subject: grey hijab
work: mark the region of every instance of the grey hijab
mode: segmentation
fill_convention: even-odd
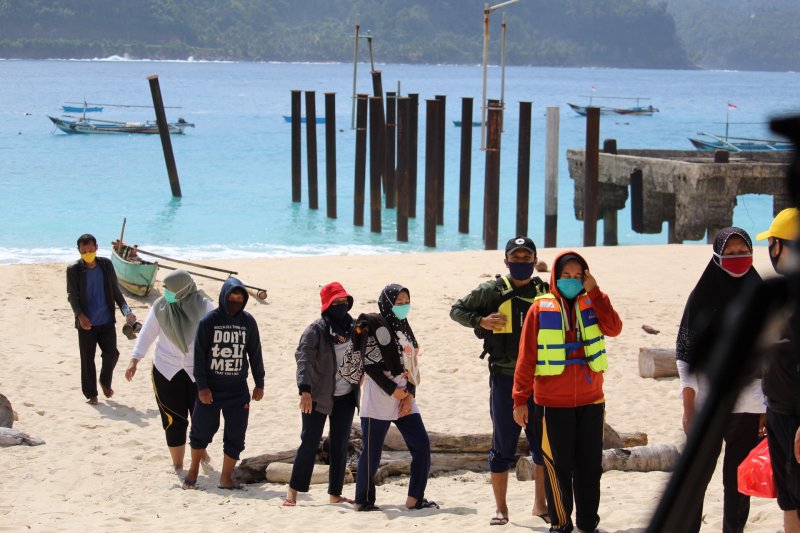
[[[164,278],[164,284],[167,289],[175,293],[176,301],[172,303],[167,302],[163,296],[156,300],[153,305],[153,309],[161,329],[168,339],[185,353],[189,351],[189,347],[195,336],[198,322],[206,313],[207,306],[206,301],[212,301],[202,290],[198,290],[195,283],[189,274],[182,270],[175,270]]]

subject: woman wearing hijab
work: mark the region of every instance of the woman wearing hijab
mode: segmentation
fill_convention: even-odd
[[[384,441],[391,423],[396,424],[411,454],[410,477],[406,507],[410,509],[439,508],[437,504],[424,498],[430,467],[430,442],[415,400],[415,382],[419,382],[419,374],[412,369],[414,361],[419,351],[419,346],[407,318],[410,311],[410,291],[399,284],[390,284],[383,289],[378,299],[379,313],[359,315],[358,327],[367,332],[365,344],[362,350],[365,377],[361,406],[362,450],[359,458],[356,485],[356,511],[379,510],[375,505],[375,475],[379,465]]]
[[[152,382],[174,468],[179,473],[183,468],[188,418],[194,407],[197,391],[193,375],[194,359],[194,340],[198,321],[214,308],[212,301],[203,291],[197,289],[195,282],[186,271],[176,270],[165,277],[163,295],[154,302],[138,336],[125,377],[130,382],[137,371],[137,364],[146,354],[153,342],[156,342],[153,359]]]
[[[761,278],[752,266],[752,242],[746,231],[736,227],[721,229],[714,241],[712,257],[687,301],[677,337],[676,352],[684,410],[683,415],[683,429],[688,436],[696,412],[707,394],[709,386],[703,375],[693,372],[693,366],[713,345],[722,332],[725,312],[730,302],[748,288],[760,282]],[[750,497],[738,492],[737,468],[763,435],[765,423],[765,407],[760,379],[754,379],[743,390],[728,420],[725,435],[725,453],[723,467],[724,505],[723,518],[723,532],[743,532],[749,513]],[[693,518],[691,532],[700,531],[703,503],[702,498],[691,511]],[[717,460],[707,465],[704,478],[698,481],[705,489],[712,478]],[[714,458],[718,457],[722,443],[718,442]]]
[[[283,506],[290,507],[296,505],[297,492],[308,492],[318,447],[326,420],[330,419],[329,429],[330,459],[328,491],[330,504],[355,502],[341,495],[347,463],[350,431],[358,397],[359,387],[348,382],[337,372],[351,343],[355,320],[348,314],[353,305],[353,299],[338,282],[332,282],[321,288],[321,317],[312,322],[302,334],[295,356],[297,364],[297,384],[300,396],[300,408],[302,420],[301,444],[298,448],[287,493]]]
[[[568,533],[576,529],[581,532],[595,532],[599,521],[600,481],[602,473],[602,452],[605,404],[603,388],[604,372],[608,366],[604,338],[621,334],[622,323],[608,296],[602,292],[585,259],[575,252],[566,252],[556,258],[550,282],[550,293],[537,297],[527,313],[521,335],[512,395],[514,400],[514,420],[524,428],[532,415],[540,442],[545,474],[545,485],[551,532]],[[527,401],[533,392],[534,414],[529,413]],[[572,519],[573,501],[576,515],[574,526]]]

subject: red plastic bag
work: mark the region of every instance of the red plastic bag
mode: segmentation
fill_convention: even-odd
[[[754,447],[745,459],[739,466],[737,471],[738,477],[738,491],[743,494],[765,498],[777,498],[777,492],[774,481],[768,446],[768,439],[764,438]]]

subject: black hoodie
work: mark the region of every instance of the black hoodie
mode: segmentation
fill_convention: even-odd
[[[225,390],[235,390],[247,387],[248,370],[251,366],[256,388],[263,388],[265,375],[258,327],[254,317],[243,309],[233,316],[228,313],[226,301],[229,294],[238,287],[245,293],[244,306],[248,303],[249,297],[244,286],[238,279],[230,277],[223,284],[219,298],[219,307],[199,320],[194,349],[194,375],[198,389]]]

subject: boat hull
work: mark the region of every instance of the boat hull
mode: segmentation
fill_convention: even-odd
[[[146,296],[154,286],[156,276],[158,269],[158,264],[147,262],[136,263],[127,261],[118,255],[116,251],[112,251],[111,259],[116,273],[119,285],[132,294],[139,296]]]
[[[315,123],[318,124],[325,124],[325,117],[315,117]],[[289,115],[282,115],[285,122],[290,123],[292,122],[292,117]],[[305,116],[302,116],[300,120],[302,124],[308,123],[307,122],[307,120]]]
[[[645,116],[651,116],[660,110],[652,106],[624,108],[616,108],[601,106],[593,106],[599,108],[601,115]],[[586,116],[587,112],[587,106],[580,106],[572,103],[568,103],[568,106],[580,116]]]
[[[158,134],[159,130],[157,124],[150,122],[140,123],[109,124],[93,122],[89,118],[85,121],[71,121],[60,119],[53,117],[48,117],[58,129],[68,134]],[[168,123],[168,129],[170,134],[183,134],[185,129],[189,127],[194,127],[194,124],[186,122]]]
[[[724,150],[736,152],[737,151],[791,151],[793,147],[792,143],[779,141],[773,142],[756,142],[752,141],[748,142],[738,142],[730,141],[726,142],[689,138],[689,140],[697,150]]]

